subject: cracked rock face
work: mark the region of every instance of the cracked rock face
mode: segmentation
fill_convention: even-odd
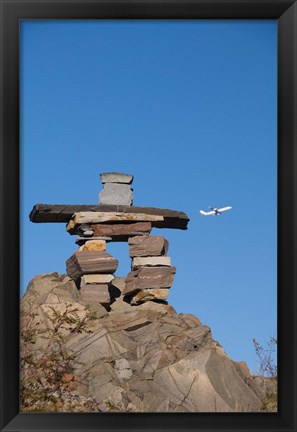
[[[42,353],[46,345],[46,330],[52,327],[53,307],[64,311],[68,306],[73,307],[78,311],[81,321],[91,311],[96,313],[90,321],[86,320],[87,326],[86,331],[74,332],[66,326],[63,330],[64,348],[68,354],[75,357],[75,365],[71,373],[78,394],[95,402],[98,411],[105,412],[253,412],[261,410],[261,401],[259,390],[250,373],[228,357],[222,348],[212,337],[210,328],[200,322],[198,318],[190,314],[177,314],[169,304],[150,301],[138,306],[129,305],[123,301],[123,296],[118,297],[108,312],[102,305],[81,303],[75,284],[67,276],[54,273],[35,277],[29,285],[27,292],[21,302],[22,316],[21,325],[23,329],[31,326],[31,321],[38,320],[38,325],[43,328],[42,339],[32,346],[32,350],[38,349]],[[37,314],[33,320],[29,317],[32,311]]]

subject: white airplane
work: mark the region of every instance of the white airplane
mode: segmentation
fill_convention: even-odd
[[[204,216],[216,215],[217,216],[224,212],[232,209],[232,207],[230,206],[225,206],[227,207],[220,208],[216,208],[210,207],[211,211],[206,212],[202,210],[200,210],[200,214]]]

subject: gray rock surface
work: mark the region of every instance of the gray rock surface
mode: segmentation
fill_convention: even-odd
[[[84,285],[91,284],[101,283],[106,284],[110,283],[114,278],[115,277],[111,274],[88,274],[90,275],[85,275],[81,277],[80,283],[80,287],[83,287]]]
[[[27,290],[22,300],[22,307],[24,311],[29,311],[33,305],[40,305],[45,303],[47,298],[49,294],[54,294],[59,297],[60,301],[69,302],[73,302],[77,300],[79,296],[77,288],[73,280],[64,274],[60,274],[56,273],[51,273],[39,275],[35,276],[28,285]]]
[[[91,284],[88,283],[81,287],[79,291],[80,297],[81,300],[85,302],[90,302],[95,303],[106,304],[106,305],[110,303],[110,295],[108,287],[108,284],[97,283]]]
[[[120,293],[122,293],[125,287],[126,281],[126,277],[123,277],[117,276],[113,279],[112,284],[112,285],[120,291]]]
[[[110,172],[112,173],[104,173],[100,174],[100,178],[102,183],[116,183],[131,184],[133,180],[134,176],[129,174],[120,173],[114,172]]]
[[[99,194],[99,204],[106,205],[126,205],[131,206],[133,202],[133,191],[128,184],[112,183],[105,183],[103,188]]]
[[[124,300],[122,296],[116,298],[114,302],[110,304],[111,312],[114,313],[123,313],[123,312],[131,310],[132,307],[131,304],[125,301]]]
[[[134,257],[132,261],[132,270],[137,270],[139,267],[144,266],[171,266],[171,262],[170,257],[164,256],[156,256],[154,257]]]
[[[260,410],[262,405],[259,389],[247,370],[229,358],[221,347],[212,337],[210,328],[204,325],[192,314],[177,314],[170,305],[150,301],[138,306],[124,305],[122,295],[111,305],[111,311],[103,313],[102,317],[89,319],[88,314],[90,310],[79,300],[75,285],[67,276],[55,273],[35,277],[29,285],[27,292],[21,302],[22,317],[21,331],[30,331],[38,322],[38,328],[43,329],[42,334],[32,346],[32,353],[50,351],[49,340],[45,338],[47,329],[52,329],[56,309],[61,313],[70,307],[85,325],[80,331],[73,331],[72,325],[63,327],[63,341],[66,352],[75,359],[73,368],[64,379],[72,379],[76,394],[83,398],[90,398],[96,406],[97,411],[110,412],[255,412]]]

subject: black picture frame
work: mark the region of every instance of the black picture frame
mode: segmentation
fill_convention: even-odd
[[[297,2],[290,0],[184,0],[148,0],[62,0],[58,1],[52,0],[0,0],[1,24],[1,217],[0,225],[1,235],[1,288],[0,292],[1,322],[1,420],[1,431],[95,431],[186,431],[190,430],[207,431],[296,431],[296,364],[296,321],[297,313],[296,290],[296,233],[297,211],[296,187],[297,165]],[[20,163],[19,139],[19,21],[24,19],[274,19],[278,20],[278,210],[278,345],[279,407],[277,413],[219,413],[163,414],[149,413],[133,414],[123,413],[113,414],[91,413],[50,413],[20,414],[18,406],[19,364],[19,274],[20,262],[19,231]]]

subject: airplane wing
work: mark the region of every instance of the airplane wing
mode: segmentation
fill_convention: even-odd
[[[227,207],[220,208],[217,210],[219,213],[227,211],[232,209],[232,207],[231,206],[227,206]]]
[[[204,216],[214,215],[215,213],[215,211],[212,211],[206,212],[202,210],[200,210],[200,214]]]

